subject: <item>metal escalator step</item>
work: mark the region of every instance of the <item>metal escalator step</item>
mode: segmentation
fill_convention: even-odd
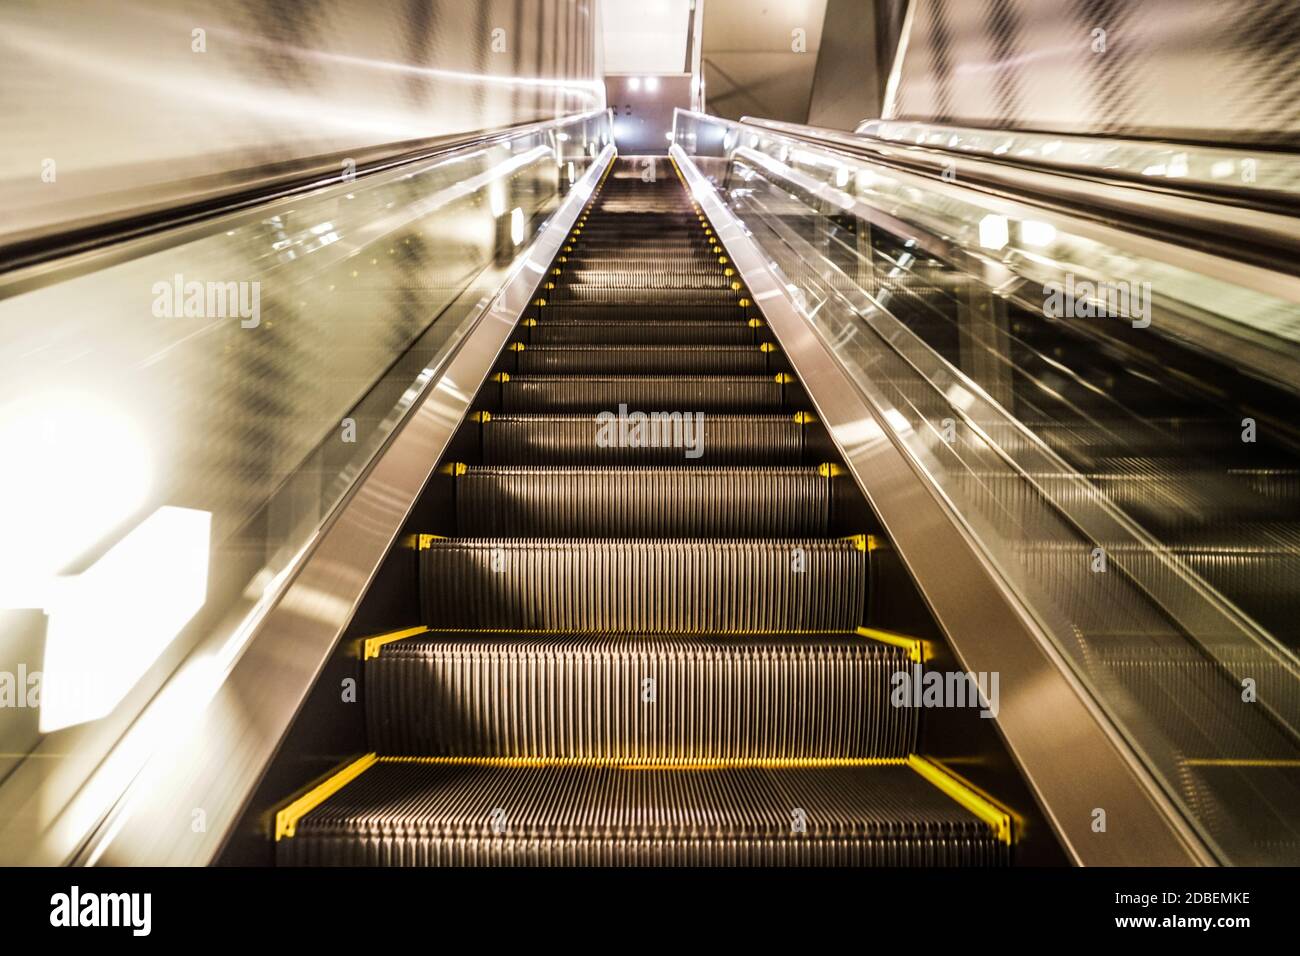
[[[530,329],[529,346],[592,345],[690,345],[733,346],[758,344],[757,330],[741,320],[715,321],[690,320],[616,321],[547,320]]]
[[[684,461],[684,449],[669,444],[610,444],[600,436],[609,425],[594,415],[496,414],[481,424],[482,458],[485,464],[618,465],[679,464]],[[816,426],[802,424],[794,415],[742,415],[710,414],[705,421],[704,451],[696,463],[715,465],[796,465],[803,461],[807,432]]]
[[[669,224],[647,229],[630,230],[622,226],[605,227],[588,221],[579,234],[570,238],[569,243],[575,247],[574,251],[585,252],[595,249],[601,251],[673,249],[710,249],[715,247],[714,237],[704,233],[702,229],[685,229]]]
[[[558,281],[562,290],[603,290],[617,295],[624,290],[679,290],[685,295],[704,289],[729,289],[732,279],[722,274],[721,269],[714,269],[707,273],[695,271],[680,271],[662,264],[654,272],[645,272],[623,269],[583,270],[566,270]]]
[[[541,321],[582,321],[593,322],[618,321],[652,323],[671,321],[748,321],[750,310],[737,304],[738,300],[719,305],[677,303],[650,305],[595,303],[548,304],[541,312]]]
[[[694,769],[633,769],[614,766],[495,766],[381,758],[295,823],[294,834],[276,842],[277,861],[286,865],[867,865],[940,866],[1006,864],[1009,854],[992,827],[905,765]]]
[[[622,404],[634,411],[677,411],[695,413],[724,412],[777,412],[784,408],[788,387],[777,375],[555,375],[539,376],[513,375],[501,385],[501,404],[504,411],[616,412]]]
[[[618,255],[608,252],[597,255],[574,254],[566,256],[564,268],[582,271],[652,271],[670,268],[677,273],[691,272],[715,276],[720,270],[719,256],[709,253],[701,253],[691,256],[675,257],[668,263],[663,257],[644,254],[634,256],[629,254]]]
[[[703,635],[687,639],[632,635],[577,635],[565,637],[522,633],[429,632],[384,645],[365,665],[365,701],[370,745],[382,754],[637,759],[816,758],[903,758],[916,749],[919,709],[892,706],[893,674],[911,669],[906,650],[851,634],[748,636]]]
[[[727,346],[673,345],[591,345],[529,346],[512,354],[517,372],[526,375],[561,374],[590,374],[594,375],[629,374],[759,375],[775,371],[773,353],[764,351],[756,344]]]
[[[860,541],[816,538],[755,539],[433,538],[424,537],[419,552],[419,582],[423,624],[435,628],[494,628],[588,632],[720,633],[852,630],[864,622],[870,568],[869,554]]]
[[[714,252],[714,247],[703,245],[690,246],[672,250],[671,256],[666,256],[664,252],[636,247],[624,248],[607,247],[603,248],[589,247],[579,243],[566,254],[564,265],[569,268],[609,269],[618,270],[641,268],[659,269],[664,267],[666,260],[677,270],[706,272],[716,275],[722,264],[718,261],[720,253]]]
[[[823,536],[829,533],[832,476],[829,469],[815,467],[617,467],[508,465],[504,466],[469,466],[456,480],[457,534],[469,536],[519,535],[589,537],[768,537]]]
[[[696,233],[677,231],[670,226],[656,231],[646,231],[634,234],[620,228],[599,228],[588,225],[580,235],[571,238],[569,244],[574,246],[574,251],[585,254],[595,251],[604,252],[637,251],[644,255],[653,250],[676,250],[691,249],[706,250],[714,247],[712,240],[701,231]]]
[[[706,305],[719,306],[736,304],[742,293],[729,288],[691,289],[686,290],[649,288],[612,290],[598,287],[570,286],[553,290],[547,297],[548,304],[598,303],[605,306],[638,305]]]

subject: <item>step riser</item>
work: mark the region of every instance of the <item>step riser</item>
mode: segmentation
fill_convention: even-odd
[[[754,345],[724,347],[692,347],[656,346],[636,348],[567,346],[563,347],[536,347],[507,353],[506,363],[515,374],[530,375],[564,374],[575,375],[585,373],[595,375],[623,374],[684,375],[754,375],[775,374],[779,359],[774,352],[764,352]]]
[[[644,541],[575,539],[540,542],[503,538],[439,540],[419,552],[419,576],[423,622],[431,628],[496,628],[577,632],[686,634],[760,632],[851,631],[864,623],[869,581],[868,555],[850,543],[801,538],[782,541]]]
[[[775,376],[728,377],[717,376],[694,378],[664,376],[655,378],[624,377],[588,378],[575,376],[570,378],[514,376],[501,385],[501,410],[507,412],[618,413],[620,406],[627,406],[629,412],[736,413],[772,413],[797,410],[787,404],[787,395],[794,397],[793,389],[776,381]]]
[[[534,317],[544,322],[552,320],[607,321],[632,321],[646,323],[655,323],[665,320],[692,321],[726,321],[747,322],[752,310],[735,304],[737,300],[720,305],[692,305],[680,304],[646,305],[626,304],[615,306],[604,303],[561,305],[551,304],[536,310]]]
[[[379,657],[366,662],[366,706],[371,745],[383,754],[410,755],[647,759],[800,758],[903,758],[915,750],[919,710],[891,706],[891,676],[910,667],[903,652],[859,638],[855,643],[830,644],[812,640],[772,645],[751,638],[749,647],[734,644],[595,640],[587,644],[514,636],[507,642],[489,642],[462,635],[441,644],[415,639],[386,646]]]
[[[809,468],[797,471],[766,469],[737,473],[670,468],[648,471],[497,472],[474,470],[456,480],[457,533],[462,536],[613,537],[811,537],[828,535],[832,480]]]
[[[481,426],[482,461],[486,464],[625,465],[669,465],[686,463],[685,449],[666,444],[660,447],[603,444],[601,436],[606,426],[592,418],[578,419],[513,419],[496,417]],[[833,457],[821,432],[810,436],[814,428],[796,423],[791,416],[745,419],[710,416],[705,418],[702,455],[692,463],[700,465],[791,465],[815,463]]]
[[[743,292],[724,289],[665,290],[655,289],[623,290],[623,298],[630,305],[701,306],[718,306],[737,305]],[[610,298],[609,290],[597,288],[568,287],[548,291],[546,298],[548,304],[570,304],[591,303],[607,306]]]
[[[547,322],[526,330],[528,345],[533,346],[599,345],[693,345],[728,346],[759,345],[762,340],[754,329],[741,322],[673,323],[630,322],[621,324],[603,323],[568,324],[557,322]]]

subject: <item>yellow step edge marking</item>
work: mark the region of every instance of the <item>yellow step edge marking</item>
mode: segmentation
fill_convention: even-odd
[[[780,373],[775,376],[775,381],[779,384],[785,385],[786,384],[791,384],[794,380],[793,374],[785,373]]]
[[[1184,766],[1193,767],[1238,767],[1267,768],[1300,767],[1300,759],[1276,758],[1185,758],[1180,761]]]
[[[427,533],[422,533],[414,536],[416,549],[421,550],[430,548],[435,540],[448,540],[446,536]]]
[[[511,351],[519,352],[524,351],[526,347],[525,343],[519,342],[512,342],[509,347]]]
[[[907,650],[909,659],[918,663],[924,663],[930,656],[923,640],[915,637],[868,627],[858,627],[855,632],[860,636]]]
[[[742,288],[742,284],[739,282],[734,282],[734,280],[731,284],[731,289],[734,291],[740,291]]]
[[[760,351],[764,353],[769,353],[777,350],[776,344],[768,342],[760,345]]]
[[[705,770],[753,768],[760,769],[786,769],[852,767],[900,766],[908,764],[908,758],[722,758],[715,759],[675,758],[552,757],[540,756],[382,756],[377,758],[379,763],[418,764],[440,766],[472,766],[506,768],[543,768],[566,767],[601,768],[628,770]]]
[[[1004,844],[1010,846],[1012,842],[1012,817],[1010,813],[978,792],[966,782],[932,760],[914,754],[907,757],[907,765],[974,815],[994,829],[996,838]]]
[[[493,375],[493,381],[500,383],[506,383],[510,381],[510,377],[508,373],[502,372]]]
[[[764,324],[762,320],[757,318],[749,318],[747,323],[748,327],[753,328],[761,328]]]
[[[454,462],[444,465],[439,469],[441,473],[454,476],[462,476],[467,473],[468,464],[459,462]]]
[[[529,636],[585,636],[600,632],[594,632],[589,628],[571,629],[525,628],[506,627],[500,628],[431,628],[426,628],[428,633],[437,635],[469,634],[474,635],[511,634]],[[750,636],[755,637],[791,635],[805,637],[840,635],[846,633],[841,629],[793,630],[786,628],[771,630],[713,631],[709,633],[727,636]]]
[[[841,540],[850,541],[857,550],[865,552],[870,550],[869,543],[870,535],[860,534],[843,537]]]
[[[724,276],[729,277],[733,276],[735,273],[734,269],[728,267],[723,270]]]
[[[363,651],[363,661],[380,657],[380,650],[384,645],[429,631],[426,626],[417,626],[401,630],[365,638],[362,643]]]
[[[533,305],[540,306],[546,306],[546,298],[539,298],[534,301]]]
[[[291,838],[295,835],[297,822],[304,816],[363,773],[378,761],[377,754],[370,753],[352,762],[278,812],[275,819],[275,839]]]
[[[536,327],[538,324],[538,319],[530,317],[522,320],[521,324],[525,327]]]
[[[476,422],[481,423],[485,423],[491,420],[490,412],[486,411],[479,411],[471,414],[471,419]]]
[[[813,413],[800,411],[794,415],[794,422],[802,425],[815,424],[817,420]]]
[[[830,478],[837,477],[845,474],[845,470],[841,465],[834,463],[823,463],[818,466],[818,472],[821,477]]]
[[[753,303],[747,298],[741,298],[738,303],[739,306],[743,308],[750,306]]]

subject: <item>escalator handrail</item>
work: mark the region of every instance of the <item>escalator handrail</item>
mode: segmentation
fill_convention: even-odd
[[[883,141],[859,134],[744,116],[740,126],[767,131],[934,180],[951,182],[954,170],[961,185],[1014,201],[1025,202],[1166,242],[1175,234],[1178,246],[1294,277],[1300,274],[1300,201],[1283,202],[1275,192],[1265,198],[1254,195],[1249,203],[1234,204],[1231,222],[1224,219],[1224,197],[1193,189],[1123,179],[1109,171],[1103,176],[1092,170],[1046,167],[964,152]]]
[[[919,186],[928,181],[949,194],[965,190],[989,196],[1006,210],[1032,205],[1035,216],[1096,241],[1119,247],[1140,257],[1157,259],[1182,270],[1206,273],[1217,280],[1239,285],[1270,296],[1300,302],[1300,277],[1228,258],[1217,252],[1203,251],[1179,239],[1171,240],[1167,229],[1152,236],[1139,234],[1132,223],[1100,220],[1052,201],[1045,202],[1011,191],[979,187],[963,170],[956,183],[934,171],[917,171],[895,165],[901,176],[914,178]],[[1204,322],[1197,316],[1182,317],[1169,311],[1164,331],[1200,354],[1232,356],[1237,367],[1276,386],[1290,389],[1297,380],[1295,369],[1300,358],[1294,346],[1266,331],[1243,325],[1230,331]],[[835,131],[824,131],[839,138],[829,142],[807,132],[811,128],[763,121],[763,128],[793,143],[807,143],[810,148],[859,160],[878,162],[874,155],[865,156],[839,143],[854,137]],[[1020,275],[982,249],[966,249],[944,238],[942,256],[958,253],[972,266],[977,264],[988,285],[1011,289]],[[747,126],[722,118],[678,109],[679,116],[722,127],[740,134]],[[1035,176],[1062,183],[1070,178],[1026,171]],[[891,219],[882,207],[877,214]],[[1217,227],[1222,233],[1226,227],[1220,222]]]
[[[1068,133],[948,125],[910,121],[874,119],[862,121],[852,136],[879,145],[992,160],[1003,164],[1123,180],[1149,188],[1289,214],[1300,212],[1300,179],[1287,164],[1291,152],[1281,147],[1246,149],[1236,146],[1155,139],[1122,138]],[[1227,162],[1235,174],[1240,163],[1243,175],[1232,180],[1228,170],[1206,176],[1191,165],[1213,166]],[[1170,160],[1181,160],[1178,172],[1170,171]],[[1283,161],[1260,166],[1260,160],[1269,157]],[[1252,176],[1245,177],[1247,161],[1253,163]]]
[[[0,238],[0,277],[166,231],[252,209],[270,202],[421,163],[461,150],[484,147],[523,135],[541,133],[605,114],[608,109],[598,109],[539,121],[494,127],[309,157],[264,167],[251,167],[232,174],[240,180],[232,184],[228,175],[213,176],[200,195],[177,201],[165,200],[152,205],[138,204],[127,215],[114,214],[61,224],[57,229],[22,232]]]

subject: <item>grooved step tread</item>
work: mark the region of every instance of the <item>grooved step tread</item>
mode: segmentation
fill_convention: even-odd
[[[418,865],[976,865],[1004,862],[1007,851],[983,822],[905,765],[677,770],[606,767],[503,767],[379,761],[297,822],[295,837],[276,842],[279,861],[288,864]]]

